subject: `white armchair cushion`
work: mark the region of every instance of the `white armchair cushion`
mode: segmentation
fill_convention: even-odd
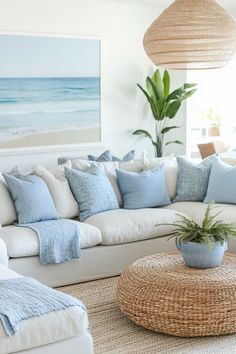
[[[8,260],[7,249],[4,241],[0,239],[0,264],[5,266],[8,267]]]

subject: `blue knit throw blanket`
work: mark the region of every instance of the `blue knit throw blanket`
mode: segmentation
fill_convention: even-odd
[[[66,220],[51,220],[47,221],[43,221],[34,223],[24,224],[17,225],[21,227],[26,227],[30,228],[36,232],[39,240],[39,252],[40,262],[43,264],[58,263],[62,263],[76,258],[80,258],[81,251],[80,250],[79,234],[79,230],[78,226],[71,222]]]
[[[38,316],[44,315],[51,312],[68,308],[68,307],[77,306],[81,307],[86,312],[86,306],[79,300],[48,287],[31,278],[25,277],[16,278],[4,280],[0,280],[0,319],[5,331],[8,336],[14,335],[19,329],[20,323],[25,320]]]

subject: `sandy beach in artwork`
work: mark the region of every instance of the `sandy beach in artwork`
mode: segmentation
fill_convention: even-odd
[[[100,142],[100,128],[98,127],[96,128],[82,128],[70,130],[62,130],[47,132],[29,134],[27,135],[0,143],[0,149],[16,148],[20,148],[36,146],[49,145],[74,144],[97,142]]]

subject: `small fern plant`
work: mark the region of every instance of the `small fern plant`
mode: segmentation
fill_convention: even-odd
[[[221,212],[216,213],[212,215],[213,203],[209,203],[206,210],[203,221],[202,220],[202,225],[197,224],[197,223],[181,214],[177,214],[181,219],[172,224],[168,224],[175,227],[173,230],[173,235],[169,238],[176,237],[177,241],[191,242],[196,243],[202,243],[207,244],[209,248],[212,248],[216,242],[220,242],[222,244],[227,241],[229,236],[236,236],[236,230],[233,224],[225,223],[219,220],[216,220],[216,218]]]

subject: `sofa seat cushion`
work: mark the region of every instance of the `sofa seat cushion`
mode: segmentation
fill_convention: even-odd
[[[5,242],[7,249],[8,255],[10,258],[14,258],[32,256],[39,256],[39,244],[37,235],[32,229],[23,227],[19,227],[11,225],[10,226],[6,226],[0,229],[0,238]],[[101,243],[101,232],[96,227],[83,223],[79,222],[75,220],[69,220],[79,226],[80,232],[80,245],[82,249],[92,247],[100,243]]]
[[[206,209],[208,204],[205,204],[201,202],[177,202],[172,204],[165,207],[163,208],[185,214],[187,215],[196,222],[200,224],[202,223]],[[226,204],[215,204],[215,206],[213,209],[213,213],[216,213],[221,212],[216,219],[224,221],[226,223],[233,223],[236,227],[236,205]]]
[[[60,310],[25,320],[24,319],[20,325],[19,330],[14,336],[7,336],[0,321],[0,354],[12,353],[56,342],[77,336],[86,332],[88,327],[88,318],[86,313],[82,308],[75,306],[62,310]],[[0,265],[0,280],[19,277],[20,275],[5,267]]]
[[[162,224],[172,223],[177,219],[175,210],[169,210],[161,208],[146,208],[144,209],[138,209],[134,210],[124,209],[119,209],[105,212],[91,216],[85,222],[100,229],[102,234],[102,244],[106,245],[127,243],[167,235],[171,232],[171,226]]]

